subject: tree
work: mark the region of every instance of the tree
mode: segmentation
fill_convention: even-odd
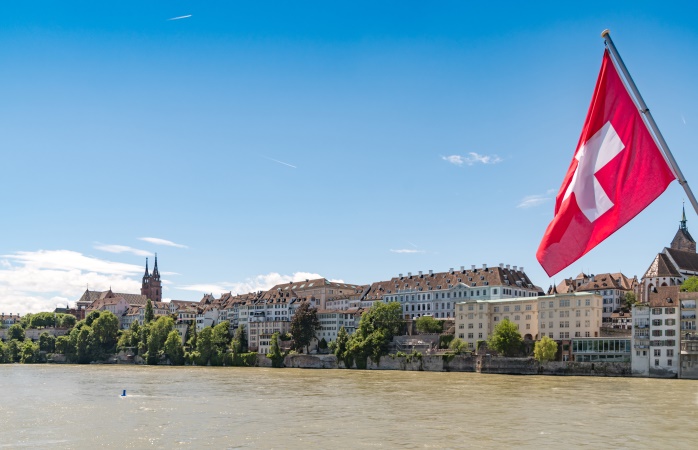
[[[200,333],[198,333],[196,349],[200,356],[199,355],[198,361],[195,361],[197,365],[206,365],[209,363],[214,350],[213,345],[213,329],[210,327],[204,327]]]
[[[680,290],[686,292],[698,292],[698,277],[694,276],[692,276],[685,280],[681,286]]]
[[[242,324],[238,326],[235,332],[234,339],[233,351],[236,353],[243,353],[248,351],[248,341],[247,341],[245,325]]]
[[[93,321],[91,326],[92,330],[94,343],[93,354],[94,360],[102,360],[114,353],[118,338],[119,324],[119,320],[114,314],[109,311],[102,311],[100,315]]]
[[[624,297],[625,307],[628,311],[632,310],[632,308],[637,302],[636,295],[631,291],[626,292],[626,293]]]
[[[77,341],[75,347],[77,364],[85,364],[91,362],[93,358],[94,339],[91,326],[85,325],[78,330],[77,335]]]
[[[334,346],[333,352],[338,359],[339,360],[344,361],[345,356],[347,349],[347,345],[349,341],[349,336],[344,326],[339,329],[337,336]]]
[[[164,344],[164,352],[169,359],[172,365],[180,365],[184,364],[184,351],[181,338],[179,334],[176,330],[172,330],[168,335],[166,340]]]
[[[46,332],[44,332],[40,335],[39,342],[39,349],[44,352],[53,353],[55,349],[56,338],[54,336],[50,335]]]
[[[77,321],[76,317],[70,314],[59,314],[57,320],[57,326],[60,328],[70,328],[74,327],[77,322]]]
[[[319,341],[318,345],[318,349],[320,350],[324,350],[328,348],[328,344],[325,338],[324,337]]]
[[[468,344],[459,338],[455,338],[450,342],[449,347],[449,349],[456,354],[458,354],[465,353],[468,349]]]
[[[150,331],[147,343],[147,363],[151,365],[158,363],[163,353],[164,344],[167,339],[170,332],[174,330],[174,320],[168,316],[162,316],[150,324]]]
[[[556,342],[552,339],[547,336],[543,336],[541,340],[537,341],[534,348],[534,356],[537,361],[542,362],[550,361],[554,359],[557,353],[558,346]]]
[[[358,328],[346,344],[346,350],[342,358],[346,367],[350,367],[354,362],[358,368],[365,368],[369,357],[378,364],[381,357],[388,353],[389,345],[393,337],[401,331],[404,325],[402,317],[402,306],[396,302],[385,303],[377,302],[361,316]]]
[[[61,354],[67,354],[69,349],[70,344],[70,340],[69,336],[60,336],[56,338],[55,348],[55,352]]]
[[[522,337],[516,325],[507,319],[504,319],[495,327],[493,332],[488,341],[488,347],[493,350],[506,356],[515,356],[521,349],[523,341]]]
[[[24,341],[25,337],[25,330],[20,324],[16,324],[11,325],[8,330],[7,337],[9,340],[13,340]]]
[[[9,359],[9,353],[7,347],[3,342],[4,341],[0,340],[0,363],[6,363],[10,362]]]
[[[284,356],[281,350],[279,343],[279,334],[280,333],[276,332],[272,334],[269,353],[266,356],[271,359],[272,363],[272,367],[278,368],[283,367],[283,362]]]
[[[423,316],[415,320],[417,330],[421,333],[441,333],[443,330],[443,322],[439,321],[435,319],[431,316]]]
[[[307,302],[303,302],[296,310],[292,318],[291,323],[292,347],[297,350],[302,350],[305,346],[307,354],[309,352],[309,347],[313,338],[315,338],[316,330],[320,325],[317,315],[317,308],[313,307]]]
[[[147,324],[154,320],[154,315],[152,301],[148,298],[147,301],[145,309],[144,322]]]
[[[23,343],[21,347],[21,353],[20,362],[24,364],[29,363],[34,363],[39,361],[39,345],[32,342],[32,340],[27,338]]]

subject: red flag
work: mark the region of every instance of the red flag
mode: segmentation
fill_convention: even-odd
[[[544,235],[537,253],[537,258],[548,275],[552,276],[568,266],[581,257],[628,222],[658,197],[675,177],[643,121],[637,108],[620,77],[606,49],[593,96],[575,154],[556,198],[555,215]]]

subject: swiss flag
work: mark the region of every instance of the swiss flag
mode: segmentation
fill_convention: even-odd
[[[606,50],[592,99],[575,154],[556,198],[555,215],[545,232],[537,253],[537,258],[548,275],[552,276],[570,265],[624,225],[644,209],[664,191],[675,177],[652,137]]]

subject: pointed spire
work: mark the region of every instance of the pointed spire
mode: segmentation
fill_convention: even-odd
[[[682,206],[682,218],[680,228],[682,230],[687,230],[686,223],[687,221],[685,211],[685,202]]]
[[[155,253],[155,260],[153,272],[153,277],[158,278],[159,278],[159,272],[157,260],[157,253]]]
[[[146,256],[146,262],[144,278],[146,278],[150,276],[149,274],[148,265],[148,259]]]

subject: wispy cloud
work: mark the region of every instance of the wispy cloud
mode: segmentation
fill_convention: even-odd
[[[425,252],[424,250],[412,249],[390,249],[390,252],[394,253],[403,254],[404,254],[426,253]]]
[[[53,310],[59,304],[74,303],[89,284],[90,289],[105,290],[110,287],[117,292],[139,292],[141,283],[137,278],[142,270],[141,266],[116,262],[88,256],[69,250],[41,250],[37,251],[23,251],[10,254],[0,255],[0,301],[3,312],[23,313]]]
[[[241,294],[263,290],[267,290],[278,284],[287,283],[293,281],[302,281],[306,279],[312,279],[323,278],[321,274],[304,272],[297,272],[292,275],[284,275],[273,272],[266,274],[258,275],[239,282],[225,282],[203,283],[179,286],[178,289],[218,295],[224,292],[231,292],[234,294]],[[341,280],[330,280],[337,282],[344,282]]]
[[[442,156],[442,159],[452,164],[460,166],[465,165],[471,166],[475,164],[495,164],[499,163],[503,161],[503,159],[496,155],[482,155],[475,152],[470,152],[465,155],[457,155],[457,154],[446,156]]]
[[[296,169],[298,168],[294,165],[278,160],[264,156],[263,157],[263,158],[292,168]]]
[[[554,198],[555,190],[549,188],[543,196],[539,194],[526,196],[521,200],[517,206],[517,208],[521,208],[524,209],[538,206],[547,202]]]
[[[125,253],[130,253],[139,256],[150,256],[153,254],[151,252],[144,250],[138,249],[131,247],[122,245],[110,244],[106,244],[96,243],[94,246],[95,249],[111,253],[118,253],[116,254]]]
[[[187,15],[179,16],[168,19],[166,20],[170,21],[179,20],[189,18],[193,16],[190,14]]]
[[[143,237],[138,239],[152,244],[180,248],[189,248],[185,245],[179,244],[165,239],[150,237]]]

